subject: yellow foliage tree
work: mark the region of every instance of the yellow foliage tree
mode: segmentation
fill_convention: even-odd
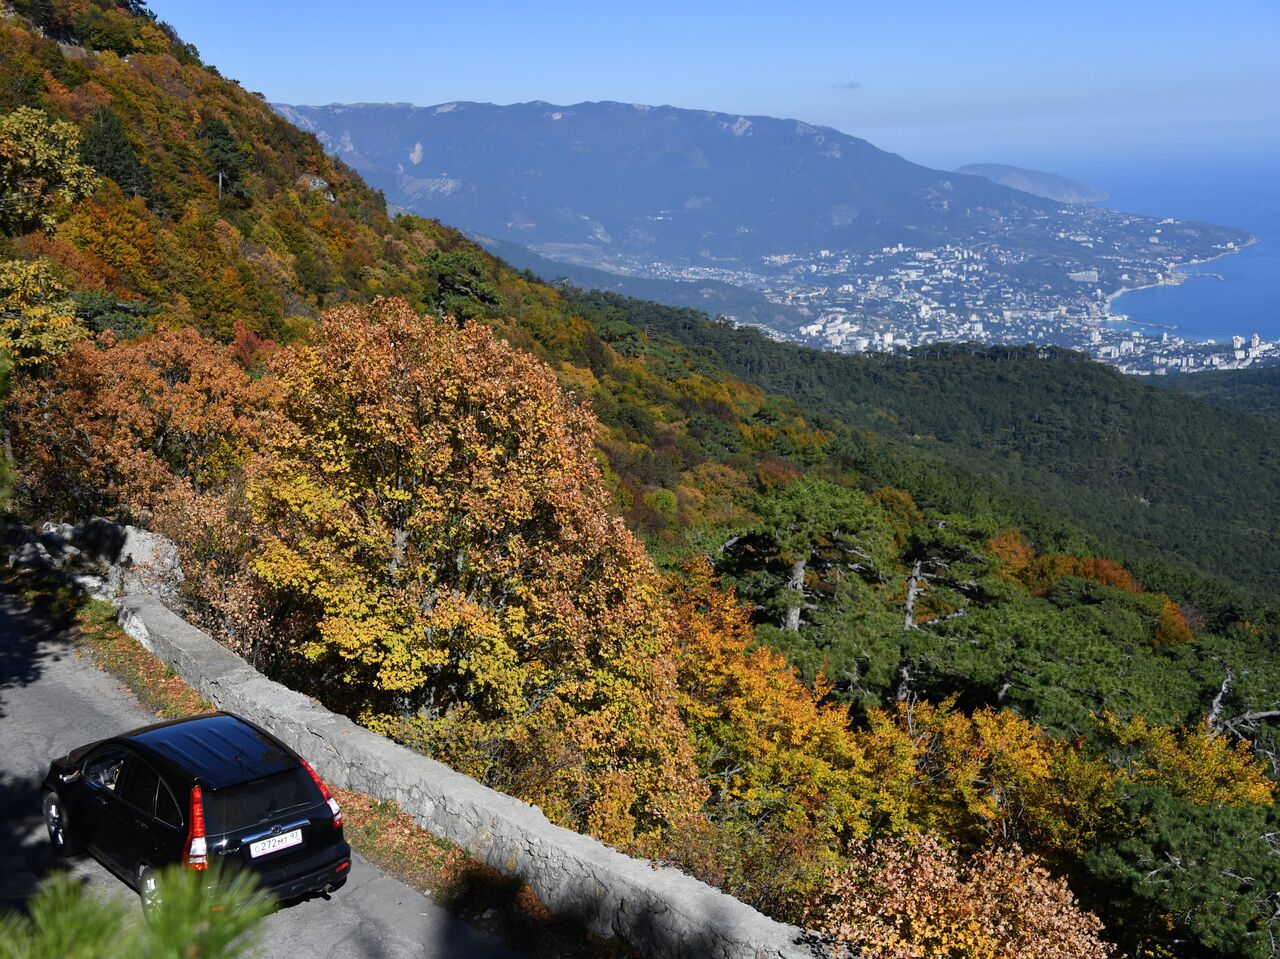
[[[1256,756],[1248,742],[1213,733],[1207,722],[1195,728],[1172,729],[1152,724],[1141,717],[1122,719],[1109,712],[1098,718],[1098,730],[1108,747],[1111,761],[1126,779],[1165,787],[1178,797],[1197,805],[1268,806],[1275,800],[1275,783],[1267,776],[1265,764]]]
[[[249,497],[264,536],[254,571],[296,610],[297,648],[330,678],[325,692],[358,708],[370,724],[399,736],[466,771],[542,806],[552,818],[620,844],[654,832],[699,808],[703,797],[686,731],[677,714],[671,641],[662,616],[660,581],[641,545],[610,512],[592,451],[593,417],[563,394],[547,365],[500,342],[488,328],[419,316],[402,300],[378,300],[368,307],[344,307],[326,314],[313,342],[277,352],[270,363],[284,390],[286,415],[250,476]]]
[[[1086,756],[1072,743],[1054,739],[1013,711],[985,708],[968,715],[956,710],[952,699],[936,705],[921,701],[898,703],[894,711],[872,710],[864,742],[879,789],[876,805],[880,826],[894,832],[928,828],[976,846],[989,842],[1034,844],[1053,849],[1080,850],[1112,822],[1115,811],[1112,770],[1104,763]]]
[[[49,118],[43,111],[26,106],[0,117],[0,233],[20,234],[35,230],[52,231],[61,215],[70,205],[90,194],[98,181],[94,171],[79,160],[79,129],[74,124]]]
[[[0,262],[0,348],[9,352],[17,369],[39,367],[66,352],[74,342],[87,334],[75,316],[75,305],[46,260],[13,260]]]
[[[768,647],[756,646],[748,614],[731,592],[716,585],[708,562],[701,560],[685,565],[683,576],[672,578],[672,630],[678,639],[677,667],[681,712],[697,746],[700,766],[712,789],[712,809],[717,816],[812,833],[829,849],[868,832],[864,808],[875,789],[858,735],[851,731],[846,709],[820,703],[829,688],[820,680],[815,690],[806,686],[783,656]]]

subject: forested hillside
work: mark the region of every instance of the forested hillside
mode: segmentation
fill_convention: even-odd
[[[1197,397],[1216,406],[1275,417],[1280,415],[1280,366],[1258,369],[1201,373],[1190,376],[1172,376],[1159,379],[1158,385],[1176,392]]]
[[[711,322],[695,311],[644,305],[603,293],[574,293],[574,302],[584,309],[609,310],[692,349],[714,355],[728,373],[854,426],[874,431],[1039,502],[1076,523],[1138,563],[1151,554],[1181,560],[1207,574],[1266,592],[1280,566],[1280,487],[1280,423],[1220,407],[1267,404],[1266,375],[1247,382],[1213,381],[1215,405],[1182,398],[1144,380],[1125,376],[1082,355],[1054,348],[1001,348],[943,344],[895,354],[837,355],[775,342],[751,330]]]
[[[1274,480],[1243,452],[1237,420],[1206,405],[1136,387],[1073,356],[955,350],[869,362],[800,351],[650,303],[547,287],[430,220],[387,217],[380,197],[234,82],[220,77],[135,0],[27,0],[0,23],[0,336],[13,367],[4,418],[14,467],[14,512],[24,520],[111,515],[166,532],[182,550],[185,611],[259,667],[381,731],[541,807],[556,821],[649,857],[668,859],[765,910],[842,942],[933,957],[1274,956],[1280,876],[1274,853],[1278,615],[1264,595],[1230,587],[1277,568],[1271,541],[1231,526],[1248,482],[1259,484],[1258,524],[1275,509]],[[1167,531],[1193,509],[1202,538]],[[1214,501],[1196,498],[1196,482],[1223,484]],[[1165,548],[1215,575],[1166,563]],[[1111,531],[1129,513],[1159,517]]]

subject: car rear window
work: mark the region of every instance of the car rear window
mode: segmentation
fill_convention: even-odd
[[[208,834],[213,835],[236,831],[271,820],[280,815],[319,803],[323,798],[311,777],[301,766],[291,770],[258,780],[204,793],[204,812]]]

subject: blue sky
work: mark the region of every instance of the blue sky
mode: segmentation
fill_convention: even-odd
[[[985,161],[1040,165],[1065,172],[1105,151],[1131,158],[1183,155],[1280,156],[1280,0],[1041,2],[1034,0],[944,0],[884,2],[654,2],[640,3],[461,0],[450,2],[291,0],[152,0],[148,5],[225,74],[276,101],[299,103],[404,101],[427,105],[453,100],[573,102],[606,99],[792,117],[836,127],[921,162],[942,166]]]

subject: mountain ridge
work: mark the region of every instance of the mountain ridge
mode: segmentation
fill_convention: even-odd
[[[649,280],[721,281],[762,295],[789,314],[774,332],[839,351],[901,342],[915,344],[976,336],[999,344],[1035,340],[1084,349],[1108,308],[1107,293],[1161,283],[1173,266],[1239,249],[1249,238],[1247,232],[1201,223],[1147,217],[1087,205],[1058,203],[981,177],[927,168],[848,133],[792,119],[605,101],[560,105],[537,100],[507,106],[458,100],[429,107],[273,104],[274,110],[312,131],[329,151],[382,190],[393,206],[454,224],[468,233],[523,247],[547,259]],[[1115,332],[1103,327],[1104,339],[1119,357]]]
[[[568,106],[537,100],[507,105],[457,101],[422,107],[331,105],[324,107],[274,103],[271,107],[312,132],[356,169],[369,176],[395,202],[404,202],[396,196],[411,196],[418,169],[435,176],[457,176],[450,161],[464,162],[464,155],[476,157],[475,130],[466,146],[453,151],[411,129],[414,121],[454,123],[463,117],[480,117],[479,133],[536,148],[529,140],[530,124],[538,124],[537,135],[563,136],[554,126],[584,115],[601,124],[613,124],[608,133],[619,138],[615,146],[624,148],[639,140],[645,147],[634,159],[621,158],[629,174],[640,175],[656,163],[671,157],[686,160],[684,168],[665,166],[661,173],[681,172],[697,177],[715,167],[717,178],[761,173],[748,161],[716,153],[717,140],[769,140],[773,149],[795,148],[805,162],[839,164],[853,157],[876,166],[878,175],[900,192],[934,190],[940,198],[956,175],[923,167],[850,134],[800,120],[611,101],[586,101]],[[717,202],[713,196],[683,190],[652,177],[645,181],[648,196],[657,197],[651,215],[694,201],[695,212]],[[971,192],[974,203],[1013,203],[1039,208],[1046,203],[978,178],[968,178],[962,189]],[[860,187],[836,199],[835,230],[875,212],[879,200]],[[354,127],[360,113],[397,114],[395,150],[371,142],[368,131]],[[483,219],[479,222],[456,221],[464,227],[503,236],[508,220]],[[572,181],[556,180],[556,201],[575,210],[579,205]],[[339,132],[326,122],[340,115],[349,126]],[[572,179],[580,184],[583,176],[598,177],[579,165]],[[884,239],[901,239],[903,231],[886,226]],[[837,210],[844,201],[862,203],[866,209]],[[600,225],[612,233],[621,233],[602,214]],[[534,183],[526,177],[512,193],[524,191]],[[598,137],[590,144],[597,149],[612,149]],[[491,126],[498,115],[503,115],[504,130]],[[700,251],[696,244],[683,254],[695,258]],[[537,228],[517,223],[516,230],[526,233]],[[777,238],[769,240],[768,250],[780,249]],[[393,183],[389,170],[407,179]],[[691,126],[671,131],[674,121]],[[502,140],[489,143],[500,154]],[[419,143],[423,153],[413,161]],[[584,150],[587,141],[574,141]]]

